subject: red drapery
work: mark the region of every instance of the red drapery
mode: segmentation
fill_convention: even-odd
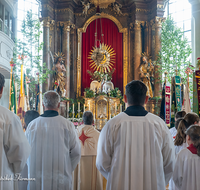
[[[110,20],[105,18],[101,18],[102,30],[103,35],[104,33],[104,44],[108,45],[112,47],[116,54],[115,57],[115,62],[113,68],[115,68],[115,71],[112,77],[112,81],[115,87],[118,87],[123,93],[123,34],[119,32],[118,28],[114,22]],[[100,39],[101,32],[100,23],[100,19],[91,22],[86,31],[87,32],[82,34],[82,65],[81,80],[82,84],[81,91],[83,96],[84,89],[90,87],[90,76],[87,72],[87,70],[91,70],[93,72],[95,71],[90,68],[90,63],[88,57],[90,52],[94,46],[95,42],[95,35],[96,21],[97,23],[98,39]]]

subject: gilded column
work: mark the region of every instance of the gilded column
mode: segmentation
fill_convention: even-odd
[[[134,25],[135,36],[134,53],[134,78],[135,80],[139,80],[139,69],[141,57],[142,50],[142,46],[141,31],[141,22],[137,21],[136,21]]]
[[[62,50],[63,48],[63,52],[65,55],[66,59],[65,59],[66,75],[65,90],[66,88],[66,97],[70,98],[70,24],[67,22],[65,22],[64,25],[64,33],[63,46]]]
[[[51,70],[50,61],[49,47],[50,43],[49,44],[50,35],[49,37],[50,23],[50,19],[51,18],[48,17],[44,18],[43,23],[43,39],[44,43],[43,48],[43,63],[46,63],[47,68],[50,70]],[[51,89],[50,84],[50,74],[46,80],[46,83],[43,83],[42,89],[43,93]]]
[[[162,22],[162,18],[158,17],[156,17],[155,20],[155,59],[157,62],[157,56],[161,49],[161,36]],[[155,84],[154,91],[154,96],[156,97],[160,97],[161,95],[161,77],[160,68],[161,70],[160,66],[155,66],[155,73],[154,86]]]
[[[149,32],[148,26],[149,28],[149,23],[147,22],[145,23],[144,36],[144,50],[148,56],[149,54],[149,33],[148,30]]]

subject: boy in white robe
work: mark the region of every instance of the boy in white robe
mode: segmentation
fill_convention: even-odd
[[[103,190],[103,177],[99,171],[97,170],[96,165],[97,145],[100,133],[94,128],[92,124],[93,122],[93,116],[92,112],[88,111],[85,111],[83,115],[83,121],[84,125],[78,127],[77,129],[79,138],[81,145],[81,159],[74,173],[74,177],[75,181],[74,190]]]
[[[177,189],[184,190],[199,190],[200,188],[200,182],[199,178],[200,174],[200,126],[196,125],[192,125],[187,129],[186,134],[187,134],[186,139],[187,143],[189,146],[188,147],[181,150],[178,155],[177,158],[173,175],[173,179]]]
[[[70,121],[63,117],[58,114],[58,111],[60,103],[60,97],[57,92],[53,91],[49,91],[44,94],[43,101],[44,112],[41,116],[29,123],[28,127],[26,131],[26,135],[30,144],[32,148],[31,154],[27,161],[29,178],[35,178],[35,181],[29,181],[27,190],[72,190],[72,173],[76,167],[80,159],[81,155],[81,149],[79,140],[74,126]]]
[[[18,189],[18,184],[16,180],[21,177],[18,175],[14,175],[20,173],[24,167],[26,163],[26,161],[31,151],[31,148],[27,140],[23,131],[21,122],[19,118],[19,117],[9,110],[1,106],[0,107],[0,161],[0,178],[1,176],[0,185],[0,190],[9,190]],[[2,96],[4,83],[5,83],[4,77],[0,72],[0,99]]]
[[[133,81],[126,85],[126,93],[124,96],[124,100],[127,105],[127,108],[125,112],[121,113],[106,123],[106,124],[100,134],[98,144],[96,165],[98,169],[107,180],[107,190],[165,190],[165,187],[168,183],[172,175],[175,161],[175,155],[173,142],[168,128],[162,119],[155,115],[147,112],[144,108],[144,104],[148,102],[148,97],[146,96],[147,88],[143,82],[139,81]]]

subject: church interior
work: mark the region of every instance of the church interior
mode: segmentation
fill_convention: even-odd
[[[44,93],[50,90],[57,91],[61,98],[59,114],[68,119],[77,127],[83,124],[82,116],[85,111],[92,111],[94,118],[94,126],[98,131],[102,130],[106,123],[120,113],[126,110],[127,106],[124,102],[125,86],[133,80],[141,80],[147,87],[147,95],[150,101],[144,106],[146,110],[161,117],[169,128],[173,128],[175,124],[175,114],[180,111],[200,113],[200,41],[200,0],[194,0],[77,0],[0,0],[0,72],[5,78],[4,92],[0,101],[0,105],[4,106],[19,116],[23,125],[26,111],[35,109],[39,114],[43,113],[42,101]],[[166,68],[167,62],[163,61],[164,56],[162,43],[164,38],[162,34],[164,23],[167,23],[168,16],[172,17],[176,26],[181,27],[180,34],[188,39],[184,42],[189,45],[189,53],[184,62],[179,61],[171,63],[173,55],[169,55],[169,64]],[[29,22],[38,23],[34,26],[28,25]],[[179,55],[175,55],[175,60],[179,59]],[[169,42],[174,40],[167,36]],[[170,45],[168,49],[173,49]],[[162,53],[163,57],[159,58]]]

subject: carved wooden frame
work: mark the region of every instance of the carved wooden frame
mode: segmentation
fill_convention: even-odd
[[[123,33],[123,81],[124,93],[125,91],[125,87],[127,83],[128,64],[128,28],[123,28],[123,27],[119,21],[113,16],[105,13],[101,13],[101,15],[94,15],[87,20],[84,25],[83,28],[78,28],[77,32],[78,34],[78,48],[77,67],[77,95],[78,97],[81,96],[81,64],[82,46],[82,33],[85,33],[87,28],[91,22],[99,18],[106,18],[111,20],[116,24],[118,28],[120,33]]]

